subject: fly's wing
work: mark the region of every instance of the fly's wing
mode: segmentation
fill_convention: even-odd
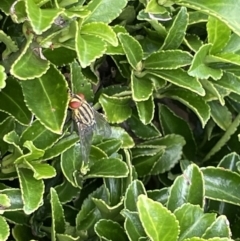
[[[111,128],[109,124],[108,124],[103,115],[102,115],[96,111],[94,109],[95,125],[95,130],[96,134],[107,138],[111,136]]]
[[[83,124],[79,123],[78,124],[78,129],[80,138],[81,146],[81,153],[83,161],[86,163],[88,162],[91,146],[91,142],[93,135],[93,127],[91,126],[87,126]]]

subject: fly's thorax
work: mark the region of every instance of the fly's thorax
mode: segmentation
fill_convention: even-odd
[[[95,123],[94,111],[90,105],[85,101],[83,101],[79,107],[78,109],[74,109],[74,117],[76,122],[85,126],[93,126]]]

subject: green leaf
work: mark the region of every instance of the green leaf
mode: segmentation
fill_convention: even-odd
[[[154,90],[158,91],[159,90],[163,88],[167,85],[167,81],[162,78],[161,76],[157,75],[154,74],[149,71],[146,71],[145,78],[147,78],[151,80],[153,84]]]
[[[98,1],[90,1],[90,2],[87,6],[87,10],[91,11],[91,13],[84,21],[84,23],[95,22],[100,22],[109,23],[113,20],[119,16],[123,9],[126,5],[127,4],[127,0],[120,0],[116,2],[114,2],[110,0],[102,0]]]
[[[205,14],[198,10],[194,11],[190,11],[188,12],[189,16],[189,25],[192,25],[198,23],[206,23],[208,20],[208,15]]]
[[[168,50],[164,51],[164,50],[153,53],[147,57],[144,61],[144,68],[149,69],[175,69],[186,66],[190,65],[192,61],[192,57],[188,52],[176,49],[177,50]]]
[[[7,80],[7,84],[5,88],[0,92],[0,110],[7,113],[12,116],[20,123],[23,125],[27,125],[30,123],[31,119],[31,113],[27,108],[25,103],[24,102],[23,94],[20,86],[16,79],[9,77]]]
[[[99,99],[99,101],[102,106],[108,121],[108,122],[113,123],[120,123],[124,121],[130,117],[132,112],[132,110],[129,104],[131,99],[130,97],[117,97],[109,96],[105,94],[102,94]]]
[[[230,28],[239,35],[240,35],[240,27],[237,20],[239,19],[240,6],[235,3],[234,1],[230,0],[217,0],[209,1],[201,0],[197,1],[193,0],[181,0],[176,3],[181,4],[182,4],[190,8],[192,8],[200,11],[208,15],[211,15],[217,18],[221,21],[223,22]]]
[[[7,1],[2,1],[0,5],[1,10],[6,14],[9,14],[9,11],[12,5],[15,1],[14,0],[11,0]]]
[[[81,206],[81,208],[76,218],[76,227],[77,231],[86,230],[92,229],[95,223],[99,220],[100,220],[101,216],[100,212],[97,208],[94,202],[93,203],[93,198],[96,198],[106,200],[108,194],[106,194],[106,189],[102,184],[102,186],[97,189],[96,189],[93,191],[91,193],[83,202]]]
[[[2,89],[6,86],[6,82],[5,81],[7,77],[7,76],[4,70],[5,70],[3,66],[1,64],[0,66],[0,89]]]
[[[203,207],[204,203],[204,187],[203,176],[200,170],[197,165],[193,164],[188,166],[186,170],[184,170],[183,174],[175,179],[174,183],[171,188],[167,205],[168,209],[172,211],[176,210],[176,209],[181,207],[184,203],[190,203],[196,205],[200,205],[200,207]],[[198,190],[197,192],[195,191]]]
[[[55,189],[57,192],[60,202],[64,204],[70,202],[76,198],[76,196],[80,191],[79,187],[74,187],[71,183],[66,180],[64,180],[62,184],[55,186]]]
[[[199,36],[192,34],[188,34],[185,36],[185,40],[184,42],[190,49],[191,50],[195,52],[197,52],[199,49],[203,44],[204,43],[200,40]]]
[[[12,189],[8,188],[7,190],[6,188],[3,190],[1,190],[1,194],[3,195],[7,195],[7,196],[10,201],[10,206],[5,208],[5,211],[10,211],[14,213],[16,213],[17,210],[22,210],[23,208],[23,202],[21,192],[21,190],[16,188]]]
[[[195,113],[199,118],[201,122],[203,127],[205,126],[210,117],[210,109],[206,102],[199,96],[194,93],[191,92],[183,89],[179,90],[180,89],[172,88],[174,89],[170,89],[163,95],[166,97],[175,99],[181,102],[188,107],[194,111]]]
[[[74,236],[76,235],[72,234],[72,235],[66,234],[56,234],[56,239],[59,241],[75,241],[79,238]],[[70,227],[71,233],[73,232],[72,231]]]
[[[37,78],[33,80],[29,80],[21,82],[22,88],[26,103],[29,109],[34,113],[36,117],[46,128],[55,133],[61,134],[65,119],[68,106],[68,101],[67,84],[62,75],[55,67],[51,66],[47,73],[42,76],[41,78]]]
[[[146,145],[139,145],[135,146],[131,151],[133,160],[135,158],[147,156],[153,156],[157,154],[160,150],[164,150],[164,146],[160,146],[148,145],[144,146]]]
[[[32,44],[33,38],[33,36],[29,38],[29,39],[21,53],[11,67],[10,71],[13,76],[21,80],[25,80],[32,79],[40,77],[47,72],[49,68],[50,62],[43,57],[41,48],[36,47],[35,48],[33,42]],[[38,66],[38,68],[35,67]]]
[[[5,217],[0,216],[0,240],[5,241],[7,241],[10,234],[10,229],[5,219],[3,218]]]
[[[104,179],[104,184],[109,192],[110,194],[109,202],[108,200],[106,206],[107,204],[107,210],[108,216],[111,212],[111,208],[109,205],[114,206],[115,211],[114,212],[121,206],[120,210],[116,211],[118,212],[114,214],[117,215],[118,215],[120,211],[123,207],[123,201],[122,197],[125,192],[125,187],[123,187],[123,180],[121,179],[112,178],[108,178]],[[128,160],[125,161],[128,162]],[[111,217],[112,219],[112,216]]]
[[[216,215],[217,214],[211,213],[204,213],[203,209],[198,206],[196,206],[188,203],[186,204],[185,204],[174,212],[175,215],[178,221],[179,221],[180,229],[179,241],[194,237],[202,237],[203,234],[207,231],[211,224],[215,221]]]
[[[96,146],[104,151],[107,155],[108,156],[110,156],[115,153],[121,148],[123,141],[120,139],[109,139],[111,140],[104,141],[99,144],[96,145]]]
[[[184,38],[188,23],[188,18],[187,9],[184,7],[182,7],[175,18],[170,29],[169,30],[164,42],[161,48],[162,50],[173,49],[177,49],[181,44]]]
[[[157,2],[159,1],[154,0],[150,0],[147,4],[146,9],[145,7],[145,12],[155,14],[164,13],[166,10],[163,6],[159,5],[161,4]]]
[[[136,210],[137,212],[137,204],[138,196],[141,194],[145,194],[146,196],[146,191],[144,186],[142,182],[139,180],[134,180],[128,187],[126,191],[125,198],[124,206],[127,210],[135,212]]]
[[[138,77],[136,76],[132,70],[131,79],[131,84],[133,99],[135,101],[145,101],[149,99],[152,94],[153,89],[153,85],[151,81],[152,80],[144,77],[146,76]]]
[[[215,63],[218,67],[217,63],[218,64],[219,64],[221,68],[221,62],[223,65],[223,69],[225,67],[228,71],[228,65],[230,65],[229,72],[231,72],[231,70],[234,74],[234,70],[237,69],[236,73],[238,73],[238,66],[240,66],[240,57],[238,53],[219,53],[217,54],[208,56],[207,59],[208,64],[214,66]],[[234,69],[234,65],[237,65],[235,68]],[[224,63],[225,65],[224,67]]]
[[[18,23],[23,23],[25,20],[26,22],[27,16],[25,2],[26,1],[17,1],[19,2],[15,2],[9,9],[9,12],[11,17],[14,22],[20,24]]]
[[[129,235],[129,240],[142,240],[139,238],[147,236],[143,228],[137,212],[131,212],[127,209],[122,209],[124,210],[120,213],[125,217],[125,222],[124,226],[126,230],[128,237]]]
[[[141,121],[144,125],[150,124],[153,119],[154,115],[155,105],[154,106],[153,96],[150,96],[148,100],[144,101],[136,102],[136,105],[139,117]]]
[[[227,53],[234,53],[238,52],[240,48],[240,44],[239,39],[240,41],[240,36],[234,33],[232,33],[229,40],[227,44],[224,48],[222,52]]]
[[[0,192],[0,205],[2,209],[9,208],[11,205],[10,200],[6,194],[1,194]]]
[[[44,150],[50,148],[53,144],[57,142],[61,136],[52,132],[47,129],[37,120],[35,120],[30,126],[25,129],[20,138],[20,143],[23,145],[28,139],[28,141],[32,141],[35,147]]]
[[[231,124],[232,120],[232,115],[231,113],[226,106],[223,106],[218,103],[220,102],[214,101],[209,102],[209,103],[211,110],[211,116],[216,124],[222,129],[226,131]]]
[[[132,148],[134,146],[134,142],[132,138],[123,128],[119,127],[111,127],[112,131],[111,136],[111,138],[115,138],[116,139],[121,140],[122,143],[121,148],[128,149]],[[107,154],[107,151],[106,152]]]
[[[17,51],[18,50],[18,46],[16,44],[11,38],[11,37],[7,35],[4,31],[0,30],[0,38],[2,43],[6,46],[3,52],[2,53],[2,58],[3,60],[7,59],[10,54]],[[0,66],[1,71],[3,71],[2,66]],[[1,76],[4,77],[4,75]],[[0,8],[2,9],[1,6]],[[0,87],[0,88],[3,88],[1,87]],[[3,85],[0,85],[1,86]]]
[[[103,40],[107,42],[116,47],[118,44],[118,40],[116,35],[112,28],[106,24],[102,22],[90,22],[92,23],[84,24],[80,30],[82,35],[83,34],[94,36],[97,36],[101,38]]]
[[[26,151],[23,155],[16,159],[15,162],[17,164],[23,163],[24,161],[29,162],[34,161],[32,160],[36,160],[40,158],[44,155],[44,151],[35,147],[31,141],[26,141],[23,146],[24,147],[25,147],[30,151],[28,152]]]
[[[230,38],[231,31],[228,26],[216,18],[210,16],[207,24],[208,38],[208,42],[212,44],[211,53],[213,54],[221,52],[228,42]]]
[[[77,32],[76,35],[76,41],[75,46],[78,58],[82,67],[85,68],[88,66],[98,58],[102,56],[106,50],[106,43],[100,38],[96,36],[92,35],[84,35]]]
[[[32,170],[34,173],[34,178],[38,180],[43,179],[52,178],[56,176],[56,171],[53,166],[50,165],[46,163],[37,163],[31,162],[33,163],[29,163],[28,165]]]
[[[87,177],[90,178],[100,177],[109,178],[120,178],[127,177],[129,171],[127,165],[122,160],[115,158],[101,158],[93,163],[91,166],[90,170],[87,174]]]
[[[130,118],[127,121],[128,124],[131,129],[132,132],[138,137],[144,139],[148,139],[157,137],[161,136],[161,135],[159,131],[154,124],[151,123],[146,125],[139,119],[137,114],[135,111]]]
[[[189,90],[198,94],[199,95],[203,96],[205,95],[205,91],[202,86],[198,79],[194,77],[189,76],[187,72],[181,69],[177,69],[173,70],[154,70],[150,73],[157,76],[175,85]]]
[[[163,240],[174,241],[178,238],[179,230],[179,226],[178,222],[173,214],[168,210],[160,203],[153,201],[150,199],[145,195],[140,195],[137,204],[139,215],[141,221],[145,231],[150,239],[153,240]]]
[[[57,143],[52,147],[46,150],[44,155],[42,159],[45,160],[47,160],[57,156],[62,153],[66,150],[72,147],[78,140],[79,142],[79,136],[75,133],[72,134],[67,136],[63,138]]]
[[[223,73],[222,78],[217,81],[212,81],[213,84],[224,88],[234,93],[239,94],[240,92],[240,79],[236,76],[234,74],[228,73]]]
[[[63,47],[59,47],[59,48],[50,48],[44,49],[43,53],[47,60],[48,60],[53,64],[59,66],[61,66],[69,64],[73,62],[76,57],[76,52],[71,49],[67,49]],[[52,46],[54,47],[54,45]]]
[[[148,157],[147,155],[143,156],[138,156],[140,157],[133,158],[132,163],[134,166],[139,177],[142,177],[147,175],[151,175],[151,172],[156,163],[160,160],[164,153],[164,147],[162,146],[163,147],[159,146],[161,147],[155,148],[154,153],[155,151],[155,155],[150,155],[152,153],[149,153]],[[161,170],[160,170],[160,172],[165,172]]]
[[[26,10],[29,21],[32,27],[34,32],[39,35],[43,32],[50,28],[51,26],[58,17],[63,11],[63,9],[51,8],[53,9],[42,9],[36,5],[36,3],[32,0],[29,0],[25,1],[26,6]]]
[[[31,231],[31,228],[26,226],[24,226],[21,224],[19,225],[15,225],[13,229],[12,230],[12,234],[16,241],[17,240],[34,240],[34,236]]]
[[[119,223],[108,220],[102,219],[95,224],[94,229],[99,238],[106,240],[116,240],[116,233],[117,235],[117,240],[120,241],[127,241],[128,239],[122,227]]]
[[[238,188],[240,180],[240,175],[236,173],[222,168],[208,167],[206,168],[202,168],[205,184],[205,192],[206,197],[215,200],[222,201],[236,205],[240,206],[240,197],[239,193],[234,190],[238,190]]]
[[[159,118],[164,135],[167,135],[173,133],[183,136],[186,142],[186,144],[183,148],[183,152],[186,157],[190,160],[194,160],[196,156],[196,143],[193,136],[193,133],[188,123],[173,112],[166,106],[162,105],[158,105],[158,110]]]
[[[93,93],[92,86],[88,79],[83,75],[82,70],[79,64],[75,61],[70,64],[71,72],[71,92],[74,93],[80,93],[84,94],[85,98],[88,102],[92,102],[93,100]]]
[[[221,105],[225,105],[225,100],[224,98],[226,94],[223,93],[221,89],[216,86],[215,86],[214,82],[210,82],[210,81],[205,79],[201,79],[200,81],[202,85],[206,92],[206,96],[205,94],[204,98],[207,102],[210,101],[215,100],[219,100],[219,101]],[[227,93],[228,95],[228,91],[226,91]]]
[[[142,68],[142,64],[141,62],[143,58],[143,51],[141,46],[138,41],[128,34],[124,33],[120,33],[119,32],[118,37],[120,41],[129,63],[132,67],[133,69],[137,70],[141,70]]]
[[[229,223],[226,216],[222,215],[218,217],[217,218],[206,231],[202,237],[206,239],[208,239],[216,237],[226,237],[230,238],[231,236],[231,231],[228,223]]]
[[[118,40],[118,45],[116,47],[112,45],[108,44],[106,54],[109,55],[124,55],[124,52],[122,47],[119,43],[119,42]],[[112,29],[116,35],[119,33],[127,33],[126,29],[122,26],[118,25],[114,25],[116,26],[112,26]]]
[[[224,156],[221,160],[218,165],[218,167],[221,167],[235,172],[239,172],[240,157],[237,153],[233,152],[231,153],[230,153]]]
[[[164,136],[166,137],[146,141],[138,145],[138,147],[145,147],[152,146],[160,149],[160,151],[156,157],[148,157],[151,161],[151,159],[155,160],[154,165],[152,165],[150,174],[156,175],[168,171],[176,165],[180,159],[181,158],[183,146],[185,145],[185,140],[181,136],[173,134],[169,135]],[[137,163],[142,164],[140,163],[144,164],[144,160],[145,158],[142,157],[142,161],[141,158],[139,158],[133,159],[133,164]],[[141,172],[146,170],[143,165],[141,168]],[[137,171],[138,171],[140,167],[135,166]],[[145,161],[149,161],[147,157]]]
[[[52,225],[51,229],[52,233],[52,237],[53,237],[58,233],[64,233],[65,231],[65,227],[64,212],[63,208],[59,200],[56,190],[53,188],[50,189],[51,198],[50,203],[51,201],[51,209]]]
[[[68,181],[69,182],[75,187],[78,187],[77,183],[75,183],[75,180],[73,174],[76,170],[80,170],[80,169],[82,165],[82,161],[80,145],[75,145],[73,146],[61,154],[61,167],[63,174]]]
[[[205,162],[212,156],[216,153],[227,143],[231,136],[232,135],[236,132],[238,127],[240,124],[240,114],[238,114],[232,122],[230,126],[228,128],[223,135],[215,144],[206,155],[202,161],[203,162]]]
[[[121,210],[123,206],[123,200],[121,200],[118,204],[114,205],[111,204],[111,206],[106,203],[110,203],[108,202],[106,202],[101,199],[92,198],[95,204],[100,211],[102,215],[106,218],[111,219],[115,218],[119,213]]]
[[[137,146],[133,151],[133,160],[132,162],[135,167],[137,172],[139,176],[150,175],[154,175],[168,171],[176,165],[180,158],[182,153],[182,147],[184,144],[184,140],[179,136],[170,135],[163,138],[159,138],[152,141],[147,141]]]
[[[160,189],[152,190],[147,191],[147,196],[152,199],[152,200],[157,201],[163,204],[163,205],[167,205],[166,204],[168,200],[169,194],[169,188],[165,187],[166,188],[162,188],[159,190]]]
[[[207,79],[210,77],[211,77],[215,80],[217,80],[221,78],[222,74],[222,70],[218,69],[214,69],[209,67],[205,64],[205,59],[210,50],[212,45],[210,44],[206,44],[202,46],[195,55],[190,68],[188,71],[189,75],[202,79]]]
[[[21,169],[17,169],[18,173],[19,180],[21,188],[22,196],[24,205],[23,209],[25,213],[29,215],[30,214],[37,210],[43,203],[44,184],[42,180],[36,180],[33,176],[33,172],[30,170],[23,168],[19,168]]]
[[[14,119],[12,117],[8,117],[1,123],[0,124],[0,150],[2,157],[8,150],[8,144],[2,140],[5,135],[6,134],[13,130],[15,125],[14,124]]]

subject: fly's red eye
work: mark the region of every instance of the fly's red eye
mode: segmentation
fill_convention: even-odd
[[[81,105],[82,104],[78,101],[72,101],[69,103],[69,107],[73,109],[76,109],[80,107]]]
[[[82,99],[84,100],[85,98],[85,96],[81,93],[76,94]]]

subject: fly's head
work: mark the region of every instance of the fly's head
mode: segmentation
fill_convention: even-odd
[[[75,110],[81,107],[83,103],[85,100],[85,99],[84,95],[80,93],[81,94],[73,94],[70,99],[69,104],[69,108],[73,110]]]

